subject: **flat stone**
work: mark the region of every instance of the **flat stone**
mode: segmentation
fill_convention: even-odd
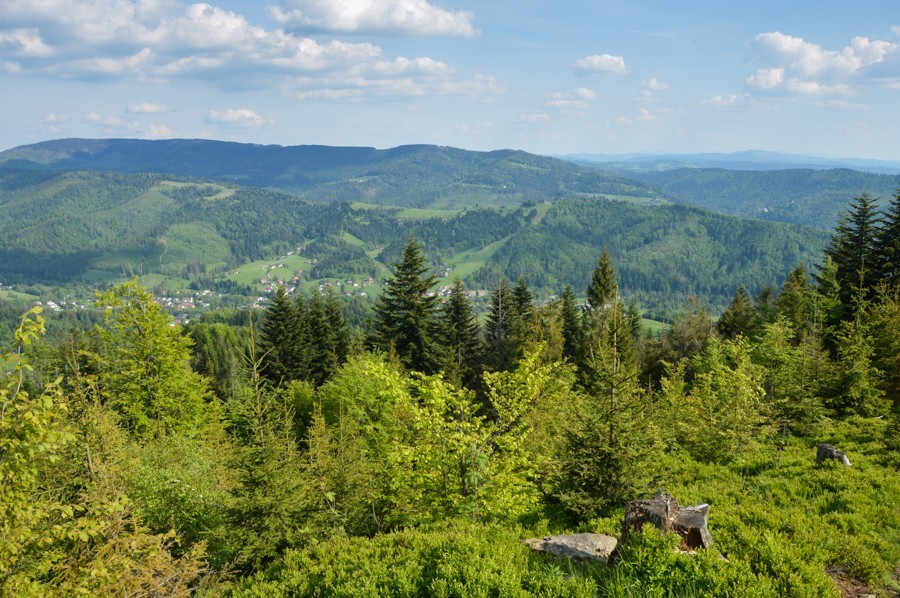
[[[606,563],[617,544],[617,539],[608,535],[589,533],[548,536],[541,538],[531,538],[524,541],[532,550],[557,557],[566,557],[579,562],[595,562]]]

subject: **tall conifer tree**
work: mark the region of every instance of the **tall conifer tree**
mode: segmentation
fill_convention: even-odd
[[[606,247],[604,246],[601,256],[593,273],[591,282],[586,293],[586,300],[588,309],[593,312],[604,308],[604,307],[613,303],[617,293],[616,287],[617,285],[615,272],[613,268],[611,255]]]
[[[273,384],[278,384],[295,379],[299,376],[302,365],[301,328],[300,319],[296,305],[287,294],[285,287],[281,284],[277,289],[269,306],[266,310],[260,336],[260,353],[262,357],[261,369],[263,376]]]
[[[462,282],[457,278],[452,286],[449,298],[442,308],[442,319],[441,340],[445,351],[446,363],[445,372],[449,380],[460,386],[473,388],[479,383],[483,350],[478,326],[472,311],[472,306]]]
[[[414,238],[410,237],[399,262],[395,264],[394,276],[388,280],[386,286],[375,307],[373,344],[387,351],[393,350],[405,366],[411,369],[433,374],[438,368],[440,363],[439,347],[435,341],[437,323],[436,316],[438,296],[429,293],[437,277],[431,274],[420,245]]]

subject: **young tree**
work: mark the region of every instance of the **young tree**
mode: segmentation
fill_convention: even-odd
[[[171,318],[144,288],[136,281],[130,281],[98,295],[97,303],[106,307],[106,327],[96,329],[101,344],[100,383],[105,401],[121,415],[123,423],[133,434],[143,437],[161,436],[171,433],[196,433],[212,416],[212,406],[207,403],[209,392],[207,381],[190,368],[192,342],[189,336],[183,335],[179,327],[171,325]]]
[[[429,293],[437,277],[433,274],[428,274],[430,269],[427,264],[420,245],[414,238],[410,236],[399,263],[395,264],[394,276],[389,280],[375,307],[373,343],[382,350],[395,352],[405,366],[413,370],[430,373],[436,371],[440,363],[440,349],[436,342],[437,322],[436,316],[438,296]]]
[[[726,339],[732,339],[740,335],[750,338],[755,335],[759,327],[759,320],[757,311],[752,300],[742,284],[735,295],[730,304],[722,314],[717,325],[718,332]]]

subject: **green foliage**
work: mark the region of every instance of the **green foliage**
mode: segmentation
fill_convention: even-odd
[[[663,396],[670,410],[669,421],[672,426],[677,445],[686,448],[695,458],[720,462],[728,462],[751,450],[755,443],[765,438],[771,427],[770,418],[765,401],[761,368],[751,362],[749,342],[741,336],[733,341],[711,339],[705,350],[693,359],[694,380],[689,386],[684,383],[684,364],[674,366],[663,381]]]
[[[121,414],[125,426],[137,436],[148,438],[173,433],[198,433],[210,416],[207,406],[208,388],[206,381],[190,368],[191,340],[172,324],[170,318],[153,299],[151,294],[134,280],[97,295],[98,302],[106,307],[106,327],[96,329],[100,347],[98,368],[105,401]]]
[[[39,308],[34,308],[25,315],[15,333],[15,345],[12,350],[0,352],[0,383],[0,522],[0,591],[13,593],[25,591],[30,587],[29,578],[47,573],[53,562],[54,554],[47,550],[49,546],[66,537],[72,529],[66,524],[74,514],[73,506],[55,503],[43,475],[46,467],[60,458],[63,447],[74,439],[66,424],[67,404],[58,380],[46,386],[43,392],[34,395],[25,390],[25,379],[30,367],[24,353],[42,334],[44,327]]]
[[[228,594],[235,597],[324,596],[395,596],[418,597],[556,596],[587,597],[596,595],[597,586],[591,575],[592,568],[565,567],[546,562],[530,554],[530,550],[521,543],[521,530],[494,525],[475,525],[463,522],[450,522],[423,529],[398,532],[369,539],[336,539],[305,550],[288,553],[283,565],[235,585]]]

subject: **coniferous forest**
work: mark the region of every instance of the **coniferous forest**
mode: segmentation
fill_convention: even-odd
[[[696,297],[686,302],[669,326],[652,334],[643,327],[635,299],[620,290],[615,253],[602,245],[582,268],[592,272],[587,288],[558,287],[554,300],[538,301],[529,276],[495,280],[487,313],[478,318],[466,287],[458,279],[446,298],[433,294],[436,276],[416,237],[407,239],[363,329],[350,327],[345,306],[333,292],[278,290],[265,312],[177,326],[137,279],[99,293],[103,316],[90,330],[49,338],[39,308],[26,312],[0,362],[0,594],[11,596],[375,596],[785,596],[898,595],[900,580],[900,192],[882,209],[865,193],[850,202],[818,263],[799,263],[778,288],[747,279],[718,318]],[[621,547],[616,565],[583,564],[536,555],[521,540],[564,532],[596,532],[618,536],[626,502],[652,496],[661,487],[684,504],[708,503],[712,547],[689,555],[674,550],[679,540],[647,528]],[[820,442],[844,450],[853,466],[815,459]]]

